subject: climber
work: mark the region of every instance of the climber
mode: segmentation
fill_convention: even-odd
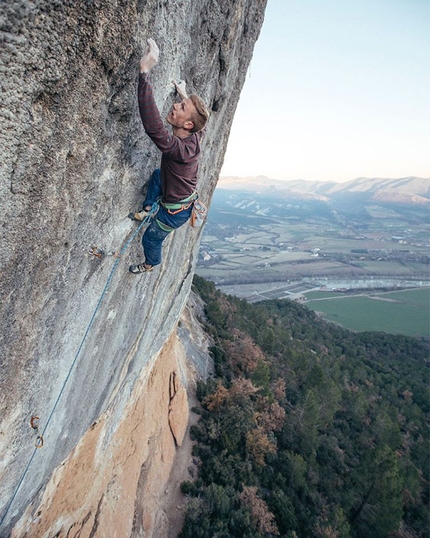
[[[148,39],[148,44],[140,63],[138,98],[141,119],[146,133],[162,152],[161,167],[152,173],[141,211],[128,216],[134,220],[142,221],[147,217],[153,204],[159,199],[159,208],[156,216],[150,219],[150,223],[143,236],[142,242],[145,259],[143,263],[129,266],[129,271],[134,274],[138,274],[150,271],[161,262],[162,243],[171,232],[186,223],[191,215],[193,204],[197,197],[196,189],[200,143],[209,115],[207,108],[201,98],[196,95],[187,96],[184,82],[174,84],[181,101],[173,105],[166,118],[172,129],[173,135],[165,128],[154,99],[149,74],[151,70],[158,61],[159,53],[158,47],[153,39]]]

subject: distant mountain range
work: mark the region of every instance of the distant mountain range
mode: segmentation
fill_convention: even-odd
[[[430,205],[430,178],[407,177],[395,179],[377,178],[359,178],[343,183],[298,180],[284,181],[270,179],[264,176],[255,177],[221,177],[218,183],[218,188],[250,193],[272,194],[285,199],[309,199],[325,201],[348,199],[357,198],[368,203],[372,201],[379,204]]]

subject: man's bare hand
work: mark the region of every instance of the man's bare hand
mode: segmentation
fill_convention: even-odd
[[[181,99],[187,99],[188,97],[186,90],[186,84],[184,80],[176,82],[177,81],[172,81],[178,94]]]
[[[157,45],[154,40],[151,38],[147,40],[147,46],[144,54],[141,59],[140,64],[140,73],[147,73],[158,63],[159,55],[159,49]]]

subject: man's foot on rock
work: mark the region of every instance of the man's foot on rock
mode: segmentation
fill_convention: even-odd
[[[132,265],[130,265],[129,270],[130,273],[136,274],[140,274],[146,272],[150,272],[153,270],[153,266],[148,265],[144,263],[140,264]]]
[[[149,211],[143,210],[140,212],[132,213],[129,213],[128,217],[132,220],[138,221],[141,222],[149,215]]]

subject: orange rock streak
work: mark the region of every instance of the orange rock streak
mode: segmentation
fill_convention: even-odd
[[[167,516],[160,508],[160,500],[169,477],[177,446],[181,445],[186,429],[189,415],[187,395],[178,375],[178,360],[184,361],[184,349],[174,334],[158,356],[147,379],[142,378],[137,384],[121,421],[112,435],[107,439],[108,428],[113,429],[109,411],[100,417],[85,434],[66,460],[55,470],[48,482],[38,505],[32,503],[13,529],[12,538],[32,537],[85,538],[95,537],[124,538],[130,536],[140,536],[151,537],[156,527],[158,536],[167,535]]]

